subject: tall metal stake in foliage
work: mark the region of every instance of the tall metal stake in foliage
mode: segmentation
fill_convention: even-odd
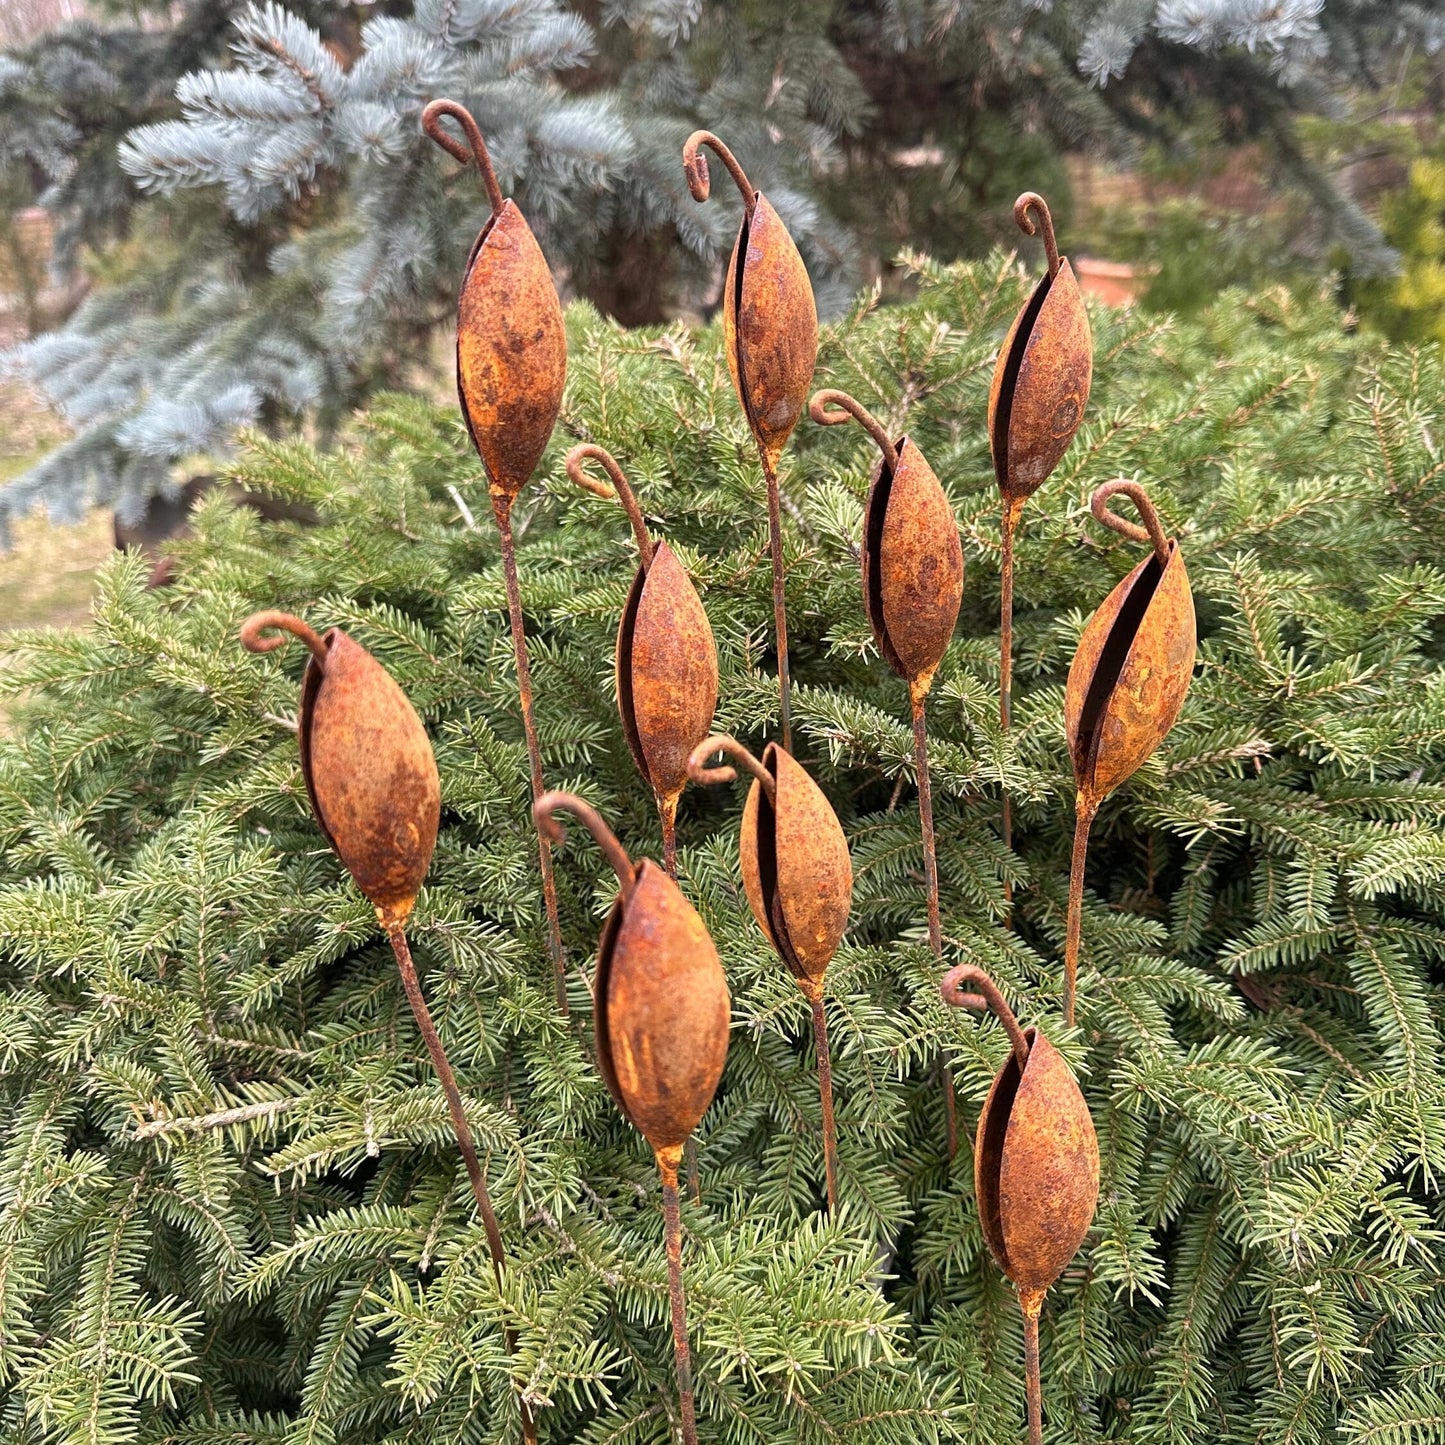
[[[599,1068],[619,1108],[653,1147],[662,1182],[672,1326],[684,1445],[697,1445],[694,1396],[681,1267],[681,1229],[678,1176],[684,1145],[712,1102],[726,1059],[730,1022],[730,1000],[720,960],[702,919],[670,878],[649,860],[634,864],[603,819],[583,799],[561,791],[547,793],[533,807],[538,826],[560,844],[566,837],[554,814],[569,811],[589,829],[619,878],[620,890],[600,938],[594,989],[594,1019]]]
[[[802,412],[813,378],[817,352],[817,319],[813,292],[802,258],[785,226],[761,192],[754,189],[729,148],[712,133],[699,130],[688,137],[682,154],[690,194],[701,204],[710,194],[709,168],[701,147],[711,147],[727,168],[742,194],[745,211],[727,272],[723,300],[726,353],[731,377],[760,454],[767,486],[774,617],[780,693],[780,726],[783,748],[792,750],[789,661],[780,496],[777,474],[778,460]]]
[[[851,861],[841,824],[823,792],[786,750],[769,742],[760,761],[732,736],[720,735],[706,739],[693,752],[688,765],[690,778],[702,784],[733,782],[737,774],[732,767],[706,768],[706,759],[721,750],[755,778],[745,804],[739,839],[740,861],[746,895],[756,921],[797,982],[811,1005],[819,1076],[827,1198],[830,1212],[837,1207],[837,1152],[830,1055],[824,999],[824,976],[846,929],[852,890]]]
[[[676,818],[679,799],[687,781],[689,753],[708,734],[717,702],[718,669],[715,643],[707,615],[687,574],[665,540],[654,546],[634,493],[617,461],[602,446],[583,444],[572,448],[565,461],[569,477],[580,487],[623,506],[635,533],[640,561],[618,627],[615,656],[616,691],[623,732],[637,769],[652,788],[661,821],[664,866],[669,876],[676,879]],[[611,477],[611,486],[587,475],[586,461],[596,460]]]
[[[523,724],[534,802],[544,791],[541,756],[533,712],[533,694],[512,527],[512,507],[517,495],[530,479],[550,439],[561,404],[566,373],[566,339],[560,302],[545,259],[516,203],[503,197],[485,142],[471,113],[453,100],[430,101],[422,114],[425,133],[458,161],[478,167],[492,211],[471,249],[460,291],[456,359],[459,402],[470,435],[487,472],[490,498],[500,537]],[[558,1009],[567,1014],[565,966],[549,842],[539,831],[538,848]],[[441,128],[444,116],[459,123],[469,143],[462,146]]]
[[[1067,1266],[1082,1243],[1094,1215],[1099,1185],[1099,1157],[1096,1133],[1084,1099],[1066,1063],[1037,1028],[1022,1029],[992,978],[971,964],[950,970],[940,990],[946,1003],[975,1010],[991,1009],[1007,1032],[1012,1051],[995,1078],[979,1119],[975,1145],[975,1193],[985,1240],[1000,1267],[1016,1287],[1024,1322],[1027,1410],[1030,1445],[1042,1445],[1042,1407],[1039,1353],[1039,1319],[1045,1294]],[[979,993],[961,992],[969,984]]]
[[[421,720],[398,685],[370,654],[337,628],[320,636],[301,619],[278,610],[254,613],[241,627],[240,640],[253,653],[267,653],[283,645],[284,638],[266,632],[287,632],[303,641],[311,652],[303,677],[297,730],[303,775],[317,824],[373,907],[394,951],[405,992],[447,1101],[454,1131],[483,1223],[499,1293],[505,1261],[502,1237],[453,1070],[425,1001],[404,931],[434,852],[440,813],[440,784],[433,751]],[[535,1424],[525,1398],[519,1398],[525,1441],[536,1442]],[[515,1352],[515,1334],[509,1330],[504,1338],[509,1352]]]
[[[1051,215],[1042,197],[1027,191],[1015,201],[1014,217],[1021,230],[1031,237],[1042,227],[1048,268],[1013,322],[998,357],[989,400],[988,423],[991,454],[1003,502],[1001,572],[1000,725],[1006,732],[1012,725],[1014,536],[1025,501],[1048,477],[1072,441],[1083,418],[1092,378],[1092,339],[1084,303],[1068,258],[1059,256]],[[1003,794],[1003,843],[1012,847],[1011,803],[1006,788]]]
[[[813,395],[809,408],[813,420],[824,425],[846,424],[850,417],[860,422],[881,452],[865,503],[862,575],[865,608],[877,646],[893,671],[909,683],[925,872],[929,942],[936,959],[942,962],[941,914],[926,727],[926,697],[952,635],[963,596],[963,556],[956,523],[941,484],[915,444],[906,435],[895,442],[862,404],[842,391],[824,389]],[[957,1151],[956,1109],[950,1071],[944,1064],[944,1102],[950,1159]]]
[[[1166,538],[1159,516],[1143,487],[1131,480],[1113,480],[1094,491],[1090,507],[1097,520],[1132,540],[1152,543],[1153,553],[1120,581],[1086,625],[1067,678],[1064,725],[1076,776],[1076,823],[1072,856],[1065,958],[1065,1021],[1074,1025],[1084,874],[1090,829],[1101,801],[1142,766],[1172,728],[1187,695],[1195,657],[1196,631],[1192,594],[1177,541]],[[1116,493],[1128,496],[1145,520],[1143,528],[1111,512],[1107,504]]]

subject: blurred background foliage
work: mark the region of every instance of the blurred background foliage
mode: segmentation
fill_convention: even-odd
[[[0,490],[0,530],[42,503],[52,518],[75,519],[100,503],[132,530],[216,462],[242,425],[279,433],[300,424],[322,445],[377,386],[447,392],[451,304],[464,251],[484,215],[479,187],[419,136],[420,106],[445,90],[474,108],[565,290],[626,325],[712,315],[739,208],[730,193],[698,208],[681,184],[680,141],[699,123],[723,134],[799,238],[825,315],[838,315],[861,284],[906,299],[905,248],[949,262],[1020,244],[1009,207],[1025,187],[1050,197],[1066,250],[1094,266],[1097,295],[1192,315],[1227,286],[1334,287],[1355,323],[1404,339],[1432,335],[1441,275],[1440,7],[1354,0],[1161,0],[804,0],[786,6],[706,0],[286,0],[14,0],[0,28],[0,294],[9,376],[38,392],[69,433],[18,459]]]

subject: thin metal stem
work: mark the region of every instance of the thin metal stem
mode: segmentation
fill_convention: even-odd
[[[404,990],[448,1105],[458,1146],[482,1220],[499,1293],[502,1289],[505,1254],[500,1230],[453,1070],[437,1031],[421,988],[404,930],[398,923],[382,918],[396,958]],[[534,1445],[537,1439],[536,1427],[526,1400],[520,1397],[524,1441]],[[504,1331],[504,1341],[509,1354],[516,1352],[516,1334],[509,1328]]]
[[[827,1201],[830,1214],[836,1212],[838,1201],[837,1168],[837,1142],[833,1098],[832,1075],[827,1022],[822,992],[820,987],[811,998],[811,1003],[820,1092]]]
[[[780,494],[776,469],[763,453],[763,463],[768,495],[769,536],[773,583],[773,601],[780,698],[780,723],[782,747],[792,753],[790,697],[791,690],[789,661]]]
[[[931,675],[916,677],[910,684],[910,690],[921,830],[924,855],[929,941],[935,959],[941,963],[943,958],[938,877],[926,727],[926,695],[931,682]],[[957,1154],[958,1138],[955,1096],[951,1068],[940,1058],[946,1127],[948,1156],[951,1160]]]
[[[529,761],[531,787],[534,803],[545,793],[540,750],[533,712],[533,694],[511,519],[511,498],[494,488],[491,497],[500,537],[520,703]],[[565,1017],[569,1015],[565,977],[565,962],[549,838],[538,828],[538,851],[548,929],[549,952],[553,967],[556,999],[559,1010]]]
[[[1024,1347],[1029,1445],[1042,1445],[1042,1409],[1039,1346],[1039,1320],[1042,1298],[1020,1295],[1020,1302],[1024,1323]]]
[[[1098,801],[1081,792],[1076,799],[1076,824],[1072,853],[1065,952],[1064,1014],[1066,1026],[1074,1026],[1078,956],[1080,947],[1084,876],[1090,830],[1098,807]]]
[[[680,1147],[657,1150],[657,1162],[662,1179],[669,1294],[683,1440],[685,1445],[697,1445],[694,1399],[690,1351],[687,1332],[681,1253],[682,1238],[678,1189],[678,1167],[682,1152]]]
[[[1014,597],[1014,541],[1022,501],[1007,497],[1004,502],[1001,525],[1002,548],[1001,553],[1000,689],[1000,726],[1005,733],[1011,729],[1012,717],[1013,625]],[[1006,850],[1012,851],[1012,818],[1011,799],[1006,784],[1002,789],[1002,841]],[[1004,898],[1012,917],[1012,883],[1006,878],[1004,882]]]
[[[660,818],[662,834],[664,868],[670,878],[676,881],[677,877],[676,850],[676,820],[680,793],[665,797],[658,795],[656,800]]]

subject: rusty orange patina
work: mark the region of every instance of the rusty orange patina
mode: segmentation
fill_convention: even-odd
[[[998,484],[1006,499],[1021,502],[1045,481],[1072,441],[1082,421],[1090,389],[1092,372],[1092,339],[1083,299],[1068,259],[1059,257],[1050,213],[1042,198],[1031,192],[1018,197],[1014,217],[1027,235],[1037,230],[1031,212],[1038,216],[1044,233],[1049,268],[1013,322],[998,357],[989,400],[988,423],[991,451]]]
[[[737,775],[732,767],[708,768],[705,761],[719,750],[742,766],[754,779],[745,802],[738,844],[745,893],[758,926],[799,984],[812,1008],[820,1086],[827,1198],[831,1210],[837,1205],[836,1129],[833,1109],[831,1065],[824,1000],[824,976],[846,930],[852,895],[851,860],[842,826],[822,790],[784,748],[769,742],[760,761],[733,737],[718,735],[698,744],[689,761],[689,775],[700,783],[731,782]]]
[[[725,343],[730,374],[751,429],[768,468],[772,471],[801,415],[812,383],[817,353],[817,314],[809,276],[795,243],[770,203],[750,182],[727,147],[710,132],[697,131],[684,146],[684,165],[690,189],[696,201],[708,199],[711,181],[703,145],[713,149],[727,167],[741,191],[745,212],[728,268],[723,299]]]
[[[319,826],[363,893],[387,921],[401,921],[410,913],[427,871],[436,840],[440,811],[439,777],[432,748],[422,722],[398,685],[367,651],[337,628],[320,637],[300,619],[280,612],[259,612],[247,620],[240,634],[246,648],[261,653],[281,645],[282,638],[262,636],[264,631],[286,631],[306,642],[311,652],[303,677],[299,718],[299,744],[304,781]]]
[[[463,417],[495,491],[513,498],[530,479],[550,439],[561,405],[566,375],[566,338],[561,305],[547,263],[522,213],[513,201],[502,197],[485,144],[471,115],[455,101],[435,100],[426,107],[422,122],[429,136],[456,158],[479,167],[493,210],[470,250],[460,292],[456,352],[458,394]],[[470,151],[440,129],[443,116],[456,120],[467,136]]]
[[[1154,551],[1116,586],[1087,624],[1069,671],[1065,700],[1065,731],[1077,781],[1076,817],[1065,950],[1065,1019],[1074,1024],[1084,874],[1091,823],[1103,799],[1132,775],[1158,747],[1178,719],[1190,685],[1196,650],[1196,622],[1190,586],[1177,541],[1166,538],[1156,510],[1140,484],[1118,479],[1095,489],[1090,505],[1096,519],[1131,539],[1150,542]],[[1109,510],[1110,498],[1128,495],[1146,521],[1142,528]]]
[[[1017,1288],[1025,1322],[1029,1428],[1031,1443],[1041,1440],[1041,1409],[1038,1361],[1038,1318],[1045,1294],[1075,1256],[1092,1223],[1099,1190],[1099,1155],[1096,1133],[1084,1097],[1063,1058],[1036,1027],[1022,1029],[991,977],[971,964],[951,969],[940,988],[944,1001],[958,1007],[993,1010],[1009,1035],[1012,1050],[994,1079],[979,1120],[975,1146],[975,1192],[984,1237],[998,1265]]]
[[[725,1065],[730,1025],[730,1000],[721,964],[704,922],[671,878],[648,859],[635,865],[597,812],[576,795],[553,791],[538,799],[533,809],[538,829],[557,844],[565,840],[554,814],[572,812],[595,837],[618,877],[621,888],[600,938],[594,990],[595,1036],[599,1069],[621,1111],[652,1145],[662,1179],[672,1325],[684,1442],[696,1445],[693,1392],[681,1267],[681,1235],[678,1169],[685,1143],[711,1104]]]
[[[570,450],[566,463],[569,476],[587,491],[620,501],[632,522],[641,560],[619,623],[615,655],[616,686],[623,733],[638,770],[652,788],[662,820],[665,867],[675,877],[675,823],[678,801],[686,783],[689,754],[709,732],[717,700],[718,674],[716,648],[707,614],[685,570],[666,542],[653,544],[631,487],[616,460],[600,446],[585,443]],[[586,461],[598,461],[613,479],[610,487],[586,475]]]

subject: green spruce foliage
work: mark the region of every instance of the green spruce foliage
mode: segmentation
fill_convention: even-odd
[[[389,397],[360,419],[343,450],[258,439],[238,465],[245,484],[316,509],[319,525],[268,524],[214,496],[168,590],[146,592],[138,560],[109,567],[91,632],[21,635],[4,662],[11,732],[0,748],[0,1089],[0,1431],[25,1445],[306,1445],[515,1441],[521,1389],[552,1445],[664,1445],[675,1410],[659,1197],[647,1147],[621,1119],[589,1059],[587,970],[614,883],[580,829],[558,853],[574,1024],[553,1008],[497,547],[475,461],[454,408]],[[1005,743],[996,725],[998,508],[982,424],[992,357],[1029,279],[1001,257],[957,269],[914,263],[915,300],[883,312],[868,297],[824,337],[818,382],[845,387],[921,445],[953,498],[968,562],[965,608],[931,705],[947,954],[984,963],[1078,1070],[1100,1133],[1104,1178],[1095,1229],[1044,1313],[1045,1402],[1051,1442],[1419,1445],[1442,1439],[1445,1116],[1440,960],[1445,954],[1445,572],[1440,355],[1369,350],[1326,302],[1233,293],[1189,324],[1096,310],[1096,388],[1087,423],[1020,532],[1016,729]],[[844,1209],[824,1217],[817,1092],[805,1002],[750,920],[736,867],[741,788],[687,793],[680,875],[717,938],[734,997],[734,1033],[723,1087],[699,1134],[700,1203],[683,1202],[701,1438],[710,1445],[1004,1443],[1023,1431],[1019,1314],[975,1219],[970,1147],[946,1161],[936,1060],[947,1055],[970,1127],[1006,1045],[996,1025],[942,1006],[928,949],[906,695],[872,651],[858,593],[858,531],[872,445],[858,431],[803,426],[783,472],[799,749],[848,827],[857,877],[851,933],[829,974]],[[577,437],[608,445],[701,587],[722,655],[721,725],[756,744],[775,717],[763,485],[714,330],[625,332],[577,305],[567,403],[542,479],[521,502],[521,560],[548,777],[594,800],[635,853],[657,853],[656,818],[615,721],[610,654],[634,559],[621,511],[568,485],[559,459]],[[309,817],[294,738],[300,647],[263,659],[240,652],[237,625],[263,604],[347,629],[391,668],[428,721],[442,768],[444,827],[413,943],[486,1160],[513,1264],[499,1295],[439,1092],[379,929]],[[1163,749],[1101,813],[1089,870],[1079,1029],[1058,1018],[1072,788],[1061,724],[1062,680],[1083,621],[1140,551],[1087,518],[1089,490],[1119,473],[1146,479],[1185,552],[1198,601],[1202,660],[1184,716]],[[998,842],[1002,783],[1016,798],[1017,857]]]

